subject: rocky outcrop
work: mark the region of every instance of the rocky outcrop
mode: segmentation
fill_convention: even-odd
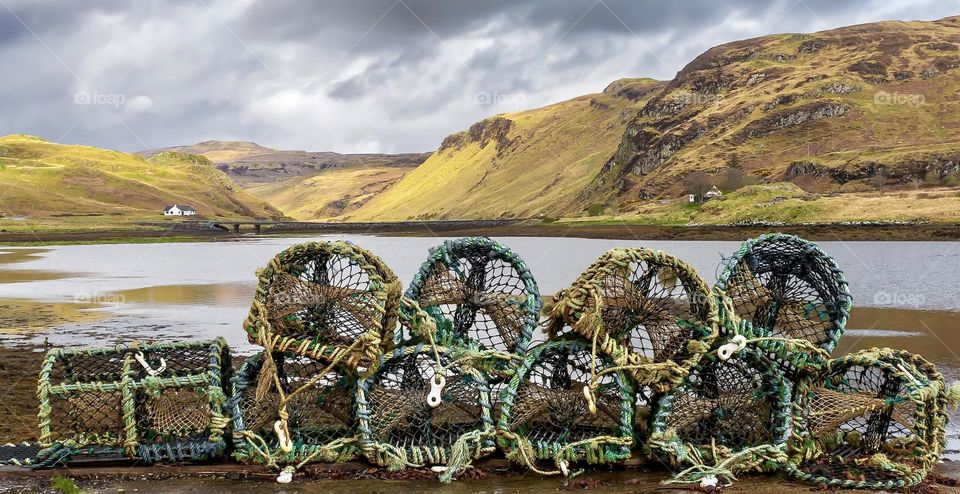
[[[770,114],[751,122],[733,137],[733,141],[738,143],[752,138],[765,136],[779,130],[797,126],[813,121],[829,118],[834,118],[846,116],[850,110],[849,105],[827,102],[816,102]]]
[[[497,151],[499,152],[506,148],[511,142],[507,137],[514,121],[498,116],[495,117],[483,120],[474,124],[466,131],[453,134],[445,138],[442,142],[439,150],[442,151],[448,149],[460,149],[472,143],[477,143],[480,147],[484,147],[491,142],[495,142]]]

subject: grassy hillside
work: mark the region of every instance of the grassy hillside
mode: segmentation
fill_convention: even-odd
[[[552,216],[563,210],[588,206],[577,201],[578,194],[600,170],[619,141],[628,121],[662,83],[648,79],[629,79],[614,82],[600,94],[589,95],[534,110],[500,115],[474,124],[470,129],[447,137],[436,152],[425,162],[383,193],[376,196],[356,211],[342,216],[348,220],[404,220],[411,219],[524,217],[538,215]]]
[[[407,167],[367,165],[359,165],[342,168],[330,168],[305,177],[296,177],[272,183],[248,185],[246,190],[255,196],[261,198],[282,211],[285,215],[302,220],[322,220],[351,212],[366,203],[371,198],[399,180],[412,169]]]
[[[934,22],[886,22],[853,26],[811,34],[782,34],[715,46],[691,62],[658,94],[649,101],[630,124],[616,152],[583,193],[593,201],[603,203],[623,214],[641,214],[654,206],[649,199],[678,197],[687,191],[695,171],[705,172],[712,183],[720,185],[744,173],[760,184],[792,181],[808,192],[868,193],[920,187],[940,187],[954,185],[960,171],[960,101],[955,96],[960,85],[960,18],[949,18]],[[858,208],[859,200],[841,200],[835,206],[842,208]]]
[[[160,220],[163,207],[175,203],[193,206],[201,216],[265,218],[281,216],[279,211],[242,190],[206,158],[180,153],[165,152],[148,159],[137,155],[84,146],[52,143],[37,137],[21,135],[0,136],[0,225],[9,229],[39,221],[69,218],[88,218],[90,223],[113,223],[140,220]]]
[[[603,214],[591,217],[569,218],[563,221],[572,224],[597,223],[634,223],[668,225],[684,225],[697,224],[708,225],[767,222],[788,224],[840,222],[939,222],[958,219],[960,210],[960,191],[950,187],[936,187],[917,190],[889,190],[820,194],[808,192],[793,183],[782,182],[746,186],[718,200],[713,200],[703,204],[689,203],[684,199],[650,201],[631,211],[619,214]]]

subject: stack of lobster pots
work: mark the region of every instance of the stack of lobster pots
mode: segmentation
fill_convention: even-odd
[[[205,406],[213,424],[196,419],[196,428],[217,442],[231,429],[231,452],[208,447],[198,459],[226,453],[239,462],[266,464],[279,470],[278,482],[289,482],[304,464],[364,460],[391,470],[431,468],[446,482],[472,467],[475,460],[497,454],[540,474],[574,475],[588,465],[625,463],[632,458],[661,461],[674,472],[668,481],[712,487],[728,484],[742,473],[781,471],[812,483],[850,487],[897,488],[921,483],[942,453],[947,412],[960,392],[946,389],[942,375],[919,355],[879,348],[831,359],[850,313],[851,296],[842,272],[828,255],[812,243],[790,235],[770,234],[749,240],[722,263],[717,283],[711,287],[691,265],[669,254],[644,248],[615,248],[603,254],[569,285],[544,303],[532,273],[514,251],[493,239],[477,237],[449,240],[433,248],[407,287],[375,254],[348,242],[313,242],[290,246],[257,272],[258,285],[244,329],[250,342],[260,347]],[[123,353],[108,391],[122,395],[142,389],[146,398],[171,393],[152,375],[163,362],[150,350]],[[69,355],[48,358],[46,393],[62,401],[89,388],[57,368]],[[133,450],[133,424],[109,443],[130,453],[175,459],[177,455]],[[216,357],[217,371],[204,381],[221,385],[220,346],[207,344],[209,359]],[[157,405],[142,414],[160,417]],[[166,386],[187,386],[184,377]],[[128,422],[138,423],[132,408]],[[58,384],[69,377],[78,384]]]

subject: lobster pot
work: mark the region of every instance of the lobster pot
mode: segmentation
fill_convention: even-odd
[[[257,463],[277,466],[316,462],[339,462],[352,460],[357,455],[355,407],[356,378],[341,368],[333,370],[313,360],[292,354],[262,352],[246,360],[232,381],[233,397],[228,404],[233,418],[234,459],[244,463]],[[289,443],[287,448],[281,447],[281,437],[277,428],[280,420],[281,397],[272,378],[275,373],[286,396],[287,427]],[[272,358],[272,366],[264,371],[264,361]],[[264,372],[270,373],[262,380]]]
[[[642,248],[619,248],[610,250],[593,263],[569,288],[561,293],[551,311],[550,333],[555,338],[565,326],[590,341],[597,341],[598,349],[612,356],[619,365],[629,365],[636,382],[663,391],[682,380],[689,368],[697,362],[716,337],[718,330],[718,309],[709,287],[691,266],[676,258],[660,252]]]
[[[405,294],[434,318],[437,324],[436,343],[446,346],[466,346],[519,354],[525,352],[539,320],[542,303],[536,282],[520,257],[507,247],[491,239],[482,237],[468,237],[445,242],[431,250],[429,256],[415,276]],[[397,333],[397,339],[413,343],[428,343],[428,335],[412,331]]]
[[[831,353],[842,334],[850,311],[852,300],[844,275],[833,259],[814,244],[795,236],[782,234],[768,234],[747,241],[729,258],[725,260],[715,288],[727,296],[732,304],[734,315],[750,323],[754,332],[744,336],[774,337],[806,341]],[[823,361],[808,353],[794,352],[781,342],[765,341],[758,345],[783,365],[787,377],[794,380],[807,364],[822,365]]]
[[[713,354],[707,355],[691,372],[684,382],[658,399],[649,444],[654,455],[673,467],[688,468],[697,465],[719,466],[726,461],[726,471],[718,471],[718,475],[727,475],[729,481],[738,471],[773,471],[783,462],[791,415],[791,403],[789,387],[777,365],[749,346],[725,361]]]
[[[381,344],[391,345],[400,293],[400,281],[379,257],[351,243],[338,241],[297,244],[280,253],[258,272],[259,281],[250,312],[244,324],[250,342],[272,350],[293,351],[313,358],[331,360],[347,359],[373,361],[381,352]]]
[[[633,382],[621,371],[608,372],[614,363],[606,356],[592,356],[590,343],[577,340],[554,340],[533,348],[505,391],[499,420],[500,442],[510,459],[538,469],[544,461],[551,462],[565,472],[567,465],[579,462],[594,464],[619,462],[630,457],[634,431],[633,427],[635,399]],[[595,407],[593,411],[583,389],[593,381],[590,376],[598,376],[592,394]]]
[[[52,466],[81,456],[138,459],[146,463],[165,462],[195,462],[221,457],[225,448],[224,432],[228,422],[223,409],[226,399],[223,387],[231,372],[231,362],[225,340],[217,340],[148,345],[128,348],[59,349],[48,352],[43,363],[38,388],[41,451],[37,462],[42,466]]]
[[[796,477],[818,484],[856,488],[896,489],[916,485],[924,479],[942,452],[946,417],[946,393],[943,380],[938,374],[925,372],[923,359],[901,352],[885,349],[872,349],[831,360],[824,375],[803,380],[798,387],[798,402],[794,419],[795,431],[791,443],[790,471]]]
[[[457,365],[458,355],[451,349],[440,347],[414,346],[398,348],[383,357],[375,373],[359,382],[357,401],[361,445],[369,462],[397,470],[409,467],[448,464],[448,475],[454,475],[465,463],[450,465],[451,460],[465,462],[494,452],[493,425],[488,383],[485,376],[467,365]]]

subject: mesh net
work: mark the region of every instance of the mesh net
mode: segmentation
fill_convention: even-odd
[[[942,449],[942,428],[946,421],[939,399],[944,396],[944,384],[940,378],[921,371],[910,361],[902,358],[897,352],[873,349],[830,361],[826,375],[801,381],[799,392],[797,413],[795,417],[794,461],[799,462],[794,471],[800,477],[819,483],[852,487],[894,488],[918,484],[939,456]]]
[[[614,365],[609,358],[592,356],[589,342],[557,340],[545,343],[531,350],[524,364],[511,381],[507,389],[498,426],[508,439],[500,442],[507,448],[509,456],[516,460],[586,461],[590,463],[604,463],[620,461],[630,456],[630,445],[633,439],[633,421],[635,401],[632,384],[626,376],[619,372],[602,373]],[[596,410],[593,414],[583,388],[592,384],[591,375],[600,376],[594,383],[593,398]]]
[[[468,366],[455,365],[456,356],[450,349],[419,347],[400,347],[380,364],[375,374],[361,382],[362,399],[357,399],[360,407],[361,433],[365,451],[371,462],[396,468],[418,465],[448,463],[455,443],[465,437],[493,430],[488,384],[483,376]],[[472,453],[475,458],[490,451],[482,443],[492,444],[489,439],[479,439]],[[439,403],[433,406],[427,402],[430,393],[439,393]],[[442,376],[445,382],[437,392],[433,383],[435,376]]]
[[[317,356],[329,347],[349,347],[365,335],[370,337],[372,346],[391,341],[399,294],[399,281],[389,268],[375,255],[354,245],[344,242],[314,242],[295,245],[280,253],[258,273],[259,281],[253,304],[245,325],[251,342],[263,345],[269,343],[279,350],[295,348]],[[264,331],[283,338],[277,342],[265,341]]]
[[[521,353],[525,351],[533,330],[538,323],[541,301],[536,282],[521,259],[507,247],[488,238],[469,237],[446,242],[434,248],[406,292],[407,297],[418,302],[437,322],[437,341],[445,345],[465,345],[506,352]],[[424,335],[401,334],[398,339],[408,339],[412,336],[418,341],[424,341]]]
[[[570,288],[562,292],[552,310],[554,321],[551,331],[556,335],[561,325],[566,325],[584,337],[591,339],[598,335],[601,348],[608,353],[624,352],[630,356],[628,363],[634,365],[673,363],[674,380],[681,379],[689,366],[696,362],[715,337],[717,330],[717,307],[709,288],[692,267],[678,259],[660,252],[638,248],[634,249],[614,249],[604,254],[579,277]],[[640,384],[653,384],[663,376],[651,372],[664,366],[651,366],[633,371]]]
[[[222,438],[226,422],[222,408],[225,397],[221,383],[230,377],[230,361],[226,342],[219,340],[149,345],[130,348],[52,350],[45,358],[39,386],[41,457],[66,459],[91,446],[109,446],[115,449],[89,449],[113,456],[121,453],[129,457],[138,457],[147,462],[205,460],[222,453],[225,443]]]
[[[736,315],[750,323],[758,336],[768,336],[807,341],[830,352],[840,337],[849,314],[851,299],[843,274],[834,261],[814,244],[794,236],[779,234],[770,234],[746,241],[733,256],[725,261],[723,271],[718,279],[717,287],[726,292],[732,303]],[[798,370],[793,364],[785,365],[786,375],[792,379]]]
[[[305,357],[277,352],[268,357],[265,351],[246,361],[233,382],[234,395],[230,402],[235,432],[235,448],[234,457],[241,461],[250,461],[268,464],[296,464],[314,461],[347,461],[357,453],[349,445],[356,434],[356,426],[354,398],[357,380],[344,370],[330,370],[327,366]],[[281,397],[274,384],[258,392],[264,358],[272,358],[278,379],[286,396],[296,393],[286,403],[287,426],[293,446],[290,451],[282,451],[279,436],[275,428],[281,417]],[[347,447],[340,448],[333,445],[345,442]]]
[[[692,371],[682,384],[668,392],[659,399],[653,429],[651,448],[658,457],[673,466],[686,467],[705,463],[717,465],[739,453],[747,453],[742,462],[730,466],[731,471],[754,468],[785,443],[791,416],[790,393],[786,382],[775,364],[748,347],[725,361],[709,355]]]

